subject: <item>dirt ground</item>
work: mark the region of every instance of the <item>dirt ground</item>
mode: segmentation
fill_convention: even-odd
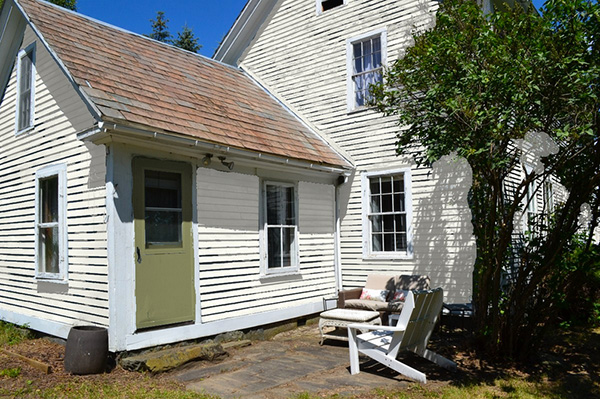
[[[529,379],[546,380],[558,385],[573,398],[585,398],[600,397],[600,328],[593,331],[571,332],[558,332],[548,340],[546,352],[539,353],[534,362],[528,366],[504,364],[494,365],[479,361],[469,349],[464,332],[460,331],[435,333],[430,343],[432,349],[456,362],[460,372],[450,377],[443,372],[428,374],[428,389],[451,384],[461,384],[477,382],[490,382],[505,376],[516,376]],[[56,387],[85,382],[102,384],[125,385],[137,384],[168,389],[185,388],[184,384],[176,380],[173,373],[153,376],[124,370],[120,366],[113,367],[109,373],[87,376],[73,376],[65,371],[63,365],[65,349],[61,344],[45,338],[40,338],[1,348],[50,365],[52,371],[48,376],[16,357],[0,352],[0,370],[20,369],[20,373],[16,378],[0,374],[0,392],[17,392],[25,386],[30,386],[42,391]],[[295,334],[300,340],[308,329],[316,329],[310,326],[282,334],[275,339],[294,339]],[[253,343],[254,350],[268,350],[269,341],[257,341]]]

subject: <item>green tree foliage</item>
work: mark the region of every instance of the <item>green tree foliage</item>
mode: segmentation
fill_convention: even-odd
[[[158,11],[155,20],[151,20],[152,33],[147,36],[153,39],[166,43],[171,44],[175,46],[195,53],[199,51],[202,47],[198,42],[198,38],[196,38],[192,30],[186,25],[184,26],[182,31],[177,33],[177,38],[173,40],[173,36],[169,32],[168,24],[169,20],[165,17],[165,13],[162,11]]]
[[[169,20],[165,17],[165,13],[162,11],[158,11],[157,15],[155,20],[150,20],[151,23],[152,33],[147,36],[153,39],[161,42],[170,43],[172,36],[169,31],[168,24]]]
[[[173,45],[180,48],[196,53],[202,48],[202,45],[198,44],[198,38],[196,38],[192,30],[185,24],[182,31],[178,33],[177,39],[173,41]]]
[[[385,84],[373,87],[373,98],[379,110],[388,115],[395,115],[404,128],[398,134],[398,152],[413,154],[419,163],[430,163],[445,155],[454,153],[467,159],[473,170],[473,184],[469,195],[477,247],[477,255],[474,273],[474,301],[478,336],[484,347],[497,355],[515,358],[523,357],[534,350],[546,328],[554,323],[558,304],[556,290],[563,289],[555,282],[568,280],[569,274],[561,264],[576,232],[582,227],[578,220],[583,203],[592,205],[592,226],[597,225],[600,176],[600,9],[596,0],[548,0],[541,15],[520,8],[485,16],[475,1],[448,0],[440,3],[435,28],[415,32],[413,46],[386,71]],[[514,239],[529,199],[528,190],[541,191],[551,179],[557,179],[569,191],[564,201],[534,220],[520,242]],[[541,169],[524,170],[519,143],[533,132],[542,132],[556,144],[554,150],[543,154]],[[516,170],[524,177],[514,180]],[[588,239],[587,251],[593,247]]]
[[[70,10],[76,11],[76,0],[50,0],[50,2]]]

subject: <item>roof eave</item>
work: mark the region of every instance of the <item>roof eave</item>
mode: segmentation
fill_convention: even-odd
[[[227,154],[248,160],[260,162],[266,164],[284,165],[296,168],[337,175],[349,175],[353,168],[349,165],[331,165],[309,160],[282,157],[277,155],[257,152],[206,141],[199,139],[152,130],[151,128],[135,127],[119,122],[107,121],[101,121],[91,128],[76,134],[79,140],[91,142],[97,144],[105,144],[112,141],[111,135],[116,134],[123,138],[133,138],[150,140],[158,145],[165,144],[183,147],[192,148],[199,153],[218,153]]]

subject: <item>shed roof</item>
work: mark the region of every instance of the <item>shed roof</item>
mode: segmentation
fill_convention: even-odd
[[[268,154],[326,165],[349,166],[348,162],[334,150],[316,133],[309,128],[243,71],[208,58],[103,23],[48,3],[35,0],[17,0],[31,23],[61,62],[78,87],[93,104],[103,121],[139,126],[253,152]]]

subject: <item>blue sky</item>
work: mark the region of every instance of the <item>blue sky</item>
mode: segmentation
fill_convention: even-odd
[[[210,57],[241,11],[246,3],[246,0],[218,0],[214,1],[200,0],[126,0],[77,0],[77,12],[139,34],[147,34],[151,32],[151,19],[155,19],[157,11],[164,11],[166,16],[169,20],[169,30],[173,36],[186,24],[190,27],[203,46],[199,53]]]
[[[173,36],[186,24],[193,30],[203,47],[199,53],[211,57],[219,43],[232,25],[246,3],[246,0],[218,0],[214,1],[202,0],[142,0],[77,0],[77,6],[78,12],[136,33],[147,34],[151,32],[151,25],[150,20],[156,18],[156,11],[164,11],[166,16],[169,20],[169,30]],[[534,0],[534,5],[539,8],[543,4],[543,0]]]

